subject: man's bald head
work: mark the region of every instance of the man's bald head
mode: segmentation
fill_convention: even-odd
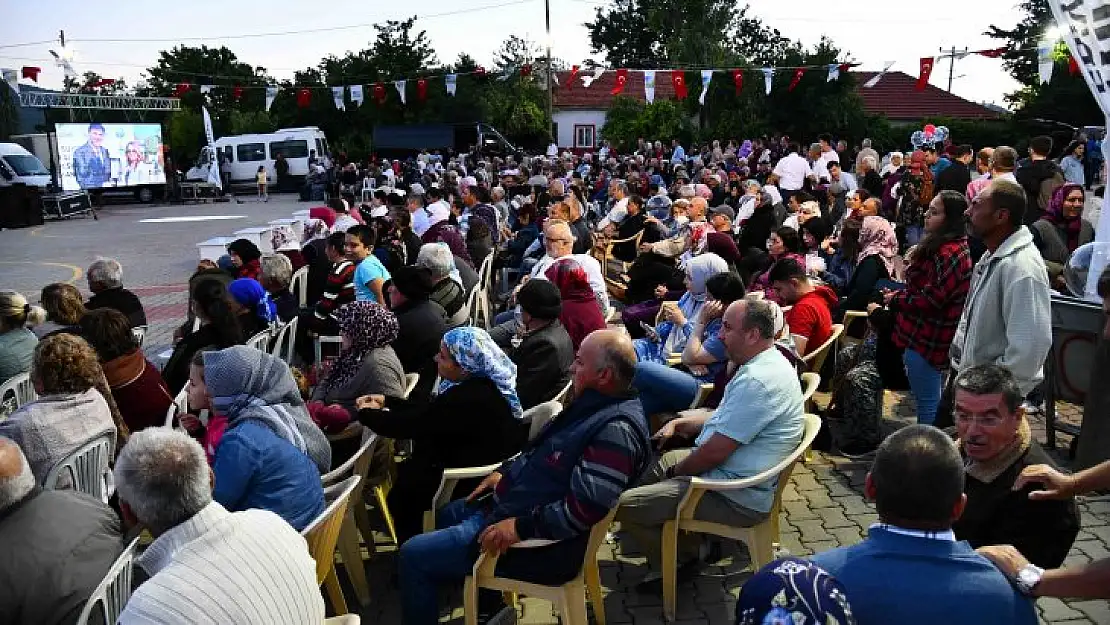
[[[631,340],[625,332],[613,329],[595,330],[583,340],[571,369],[576,392],[591,388],[605,394],[617,394],[628,390],[635,375],[637,357]]]
[[[10,439],[0,437],[0,513],[21,501],[29,494],[36,484],[34,476],[28,463],[21,449]]]

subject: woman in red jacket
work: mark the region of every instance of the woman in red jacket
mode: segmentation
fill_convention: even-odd
[[[943,191],[932,199],[925,216],[925,236],[910,252],[905,277],[905,289],[898,291],[883,290],[886,306],[896,315],[893,336],[894,345],[904,349],[903,362],[917,409],[918,423],[933,424],[941,395],[944,369],[948,366],[949,352],[969,289],[973,266],[965,233],[964,216],[968,204],[964,195],[954,191]]]

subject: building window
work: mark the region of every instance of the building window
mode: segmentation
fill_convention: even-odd
[[[574,148],[595,148],[595,131],[596,127],[593,125],[574,125]]]

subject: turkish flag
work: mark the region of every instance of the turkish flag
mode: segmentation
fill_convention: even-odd
[[[372,88],[373,97],[376,103],[380,105],[384,103],[386,96],[385,88],[383,83],[375,83]]]
[[[41,72],[41,68],[32,66],[23,66],[21,72],[22,78],[31,80],[37,83],[37,79],[40,72]]]
[[[856,65],[852,63],[843,63],[838,66],[838,71],[842,74],[847,72]]]
[[[307,88],[302,88],[297,91],[296,101],[299,108],[305,108],[309,106],[311,99],[311,90]]]
[[[232,92],[233,98],[237,101],[241,99],[244,91],[243,86],[236,84],[233,88]]]
[[[569,76],[565,83],[566,88],[571,88],[574,80],[578,77],[580,69],[580,65],[573,65],[570,72]]]
[[[616,84],[611,91],[611,95],[617,95],[623,92],[628,79],[628,70],[623,68],[616,70]]]
[[[688,91],[683,70],[673,70],[671,73],[671,80],[676,96],[679,100],[683,100],[688,96]]]
[[[530,76],[532,73],[532,64],[522,64],[520,71],[521,76],[524,77]]]
[[[739,69],[734,69],[736,70],[732,70],[732,75],[735,87],[735,91],[737,96],[739,96],[742,90],[743,84],[743,71]]]
[[[1077,61],[1074,56],[1069,56],[1069,73],[1074,76],[1081,73],[1080,67]]]
[[[173,96],[179,98],[183,96],[187,92],[191,89],[192,84],[185,82],[176,84],[173,92]]]
[[[932,57],[922,57],[920,60],[920,70],[919,77],[915,85],[915,91],[923,91],[928,83],[934,65],[935,59]]]
[[[788,91],[793,91],[799,83],[803,76],[805,72],[805,68],[797,68],[794,73],[794,75],[788,87]]]
[[[85,86],[88,88],[97,88],[113,84],[117,80],[113,79],[102,78],[96,81],[92,81]]]
[[[999,48],[980,50],[973,53],[989,58],[999,58],[1006,52],[1007,48],[1003,47]]]
[[[418,100],[422,102],[425,101],[427,93],[427,80],[422,78],[417,80],[416,85],[417,96]]]
[[[475,70],[474,69],[474,74],[478,77],[483,77],[486,75],[486,71],[484,67],[482,66],[477,66]]]

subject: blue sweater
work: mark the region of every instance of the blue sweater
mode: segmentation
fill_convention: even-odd
[[[214,499],[231,512],[249,509],[265,509],[279,515],[298,531],[304,528],[322,512],[325,507],[320,475],[315,464],[306,453],[302,452],[258,421],[248,420],[227,430],[217,445],[213,467],[215,478]]]
[[[987,623],[1014,625],[1036,625],[1038,621],[1033,602],[1019,593],[1004,576],[985,558],[979,555],[965,541],[953,542],[902,535],[873,526],[867,539],[862,543],[817,554],[810,560],[837,578],[843,586],[859,625],[981,625]]]

